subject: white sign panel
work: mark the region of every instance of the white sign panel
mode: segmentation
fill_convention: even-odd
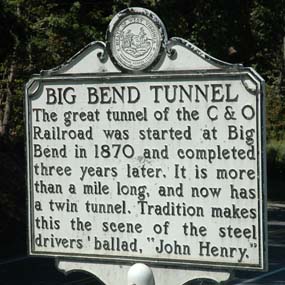
[[[69,70],[65,67],[34,78],[28,83],[26,104],[27,116],[30,249],[31,255],[67,256],[82,257],[119,262],[141,261],[171,266],[191,264],[225,267],[264,269],[266,257],[264,239],[265,233],[263,217],[264,206],[263,115],[262,81],[251,69],[215,68],[203,72],[199,66],[187,71],[163,70],[163,63],[153,72],[145,71],[158,62],[155,58],[160,52],[156,41],[152,46],[150,41],[155,25],[141,14],[142,21],[135,20],[133,36],[140,35],[142,49],[138,50],[136,61],[134,43],[111,43],[116,51],[112,58],[102,63],[106,65],[114,63],[113,68],[121,68],[122,72],[88,72],[84,75],[80,70],[83,55]],[[126,36],[133,21],[132,15],[122,20],[116,19],[115,33]],[[145,70],[138,73],[129,72],[132,70]],[[155,47],[147,54],[149,47]],[[177,45],[178,52],[182,45]],[[123,51],[120,55],[120,45]]]

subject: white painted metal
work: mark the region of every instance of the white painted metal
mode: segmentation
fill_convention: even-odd
[[[219,282],[227,281],[230,277],[230,273],[228,272],[209,270],[180,269],[176,268],[175,269],[154,267],[150,267],[143,264],[136,264],[132,266],[94,263],[81,261],[74,262],[60,259],[57,265],[58,269],[66,273],[74,271],[85,271],[90,273],[97,277],[106,285],[125,285],[123,284],[132,285],[182,285],[191,280],[202,278],[213,280]],[[136,271],[135,276],[128,274],[134,270]],[[141,272],[137,272],[137,270],[142,270]],[[133,281],[139,283],[131,283]]]

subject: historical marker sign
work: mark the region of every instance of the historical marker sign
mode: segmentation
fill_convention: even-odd
[[[143,261],[160,265],[177,266],[191,264],[229,268],[262,269],[266,268],[266,232],[264,224],[265,183],[264,168],[264,104],[263,81],[252,69],[224,63],[212,58],[188,42],[178,38],[168,40],[162,23],[152,12],[139,8],[125,10],[113,19],[109,27],[107,46],[100,42],[91,43],[66,64],[30,79],[26,89],[26,108],[27,132],[30,254],[37,255],[80,257],[120,262]]]

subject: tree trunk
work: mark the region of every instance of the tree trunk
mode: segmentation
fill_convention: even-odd
[[[14,42],[9,69],[7,81],[5,90],[6,96],[2,95],[1,102],[4,106],[2,111],[2,115],[0,119],[0,138],[7,137],[9,134],[9,128],[10,118],[12,99],[13,94],[12,89],[12,84],[14,80],[15,75],[17,50],[19,45],[19,40],[17,35],[13,30],[9,30],[14,39]],[[17,13],[18,17],[20,14],[19,5],[17,5],[16,15]]]
[[[8,135],[9,131],[9,123],[11,110],[12,96],[12,92],[11,85],[14,79],[15,70],[16,64],[16,59],[15,61],[16,55],[16,49],[18,45],[18,41],[16,41],[13,52],[12,59],[10,66],[7,83],[6,84],[6,100],[2,103],[4,104],[3,113],[2,119],[0,123],[0,137],[3,137]]]

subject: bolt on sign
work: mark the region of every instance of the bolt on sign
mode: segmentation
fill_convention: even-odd
[[[64,64],[33,77],[26,85],[26,116],[28,175],[29,221],[29,250],[31,255],[81,258],[120,263],[144,262],[161,266],[175,267],[191,265],[224,268],[265,270],[266,266],[266,244],[265,205],[266,201],[264,107],[264,81],[253,69],[220,61],[207,54],[186,40],[179,38],[168,39],[164,25],[153,12],[140,8],[130,8],[119,13],[112,19],[107,32],[106,43],[96,41],[89,44]]]

